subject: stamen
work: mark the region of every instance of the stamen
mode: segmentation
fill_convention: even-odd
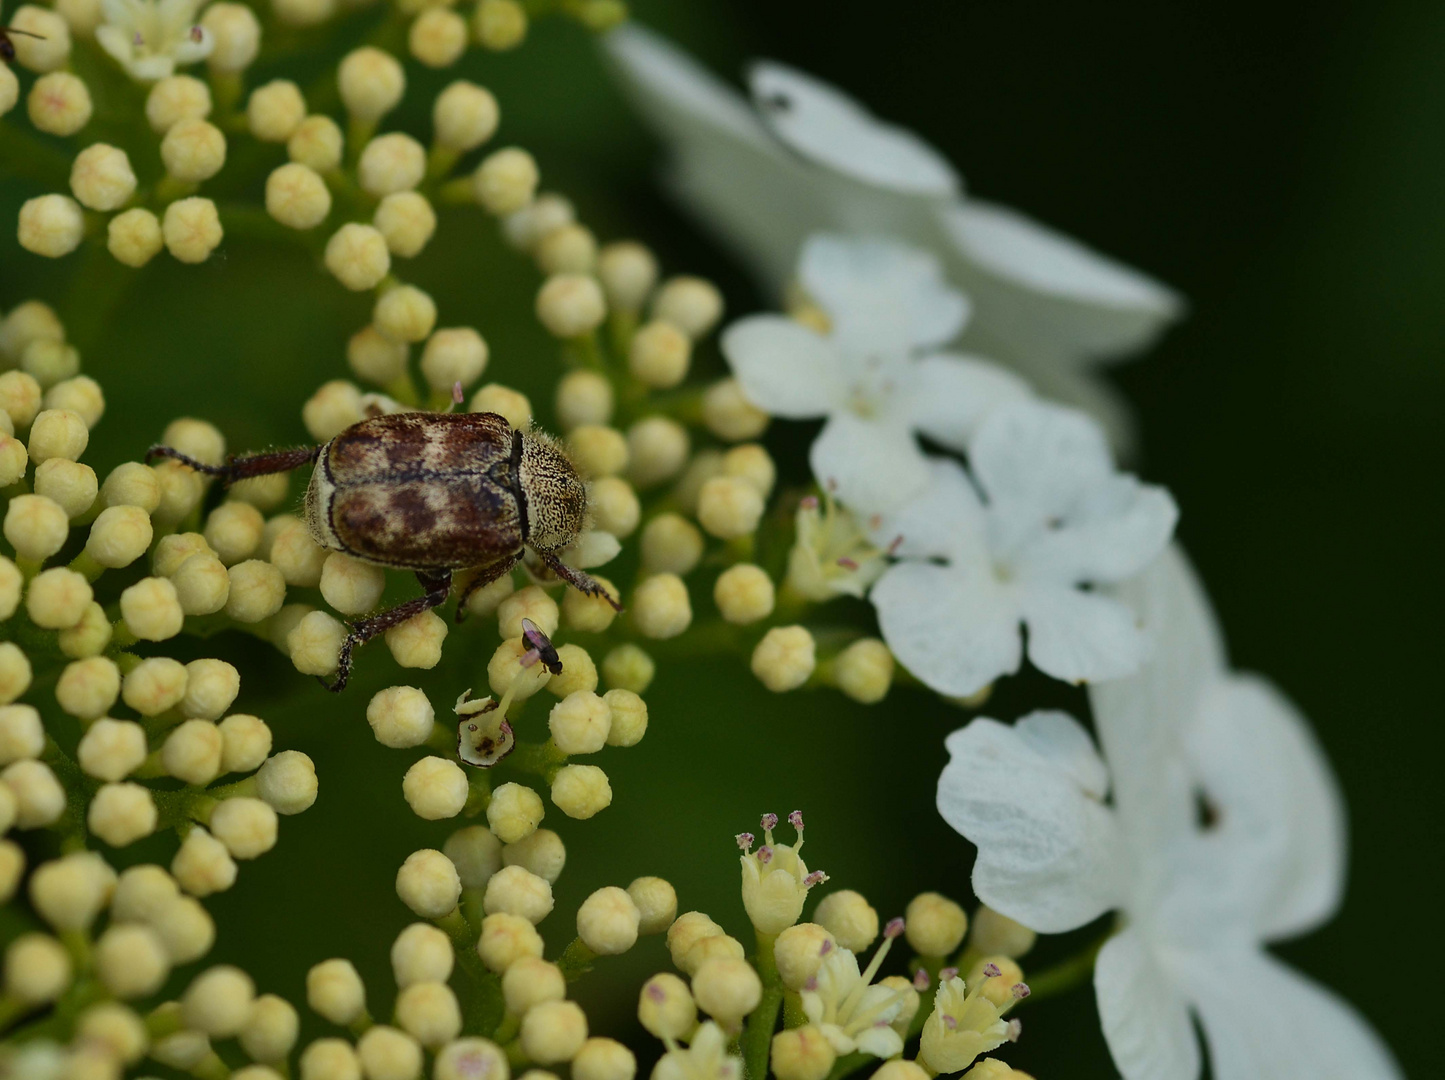
[[[788,821],[798,832],[802,832],[804,828],[803,816],[800,810],[794,810],[788,816]]]
[[[140,32],[136,31],[133,37],[133,45],[138,48],[143,46],[144,40]]]
[[[825,956],[834,948],[834,943],[830,940],[825,939],[821,944],[819,950],[819,956]]]
[[[193,42],[198,43],[202,41],[204,36],[202,28],[198,25],[195,25],[190,28],[189,35]]]
[[[816,991],[818,985],[816,975],[809,977],[804,986],[804,990]]]
[[[1017,1042],[1021,1035],[1022,1029],[1022,1025],[1021,1021],[1017,1019],[1009,1020],[1008,1027],[1008,1033],[1007,1037],[1010,1042]]]
[[[1030,996],[1031,991],[1027,984],[1021,982],[1014,984],[1011,988],[1011,992],[1016,1000],[1021,1000]]]
[[[929,987],[931,980],[927,970],[920,968],[915,974],[912,981],[914,989],[921,992],[925,990]]]
[[[761,864],[766,865],[771,862],[773,855],[773,851],[771,847],[767,845],[763,845],[757,852],[757,858]]]
[[[765,813],[761,818],[761,825],[764,830],[770,831],[778,825],[779,819],[777,815],[773,813]]]
[[[736,835],[736,841],[739,847],[745,854],[750,852],[751,846],[755,842],[755,838],[753,834],[748,832],[744,832]]]
[[[955,1018],[949,1015],[945,1014],[941,1018],[944,1026],[951,1031],[957,1029],[957,1022]]]
[[[804,878],[803,883],[806,888],[811,888],[828,880],[828,875],[824,872],[820,870],[811,872]]]
[[[836,560],[837,564],[847,570],[854,571],[859,570],[859,564],[852,558],[843,555]]]
[[[884,552],[889,556],[894,556],[901,545],[904,538],[902,534],[898,534],[889,544]]]
[[[649,997],[656,1002],[661,1002],[665,1000],[666,995],[662,987],[656,984],[649,984],[646,988]]]
[[[958,967],[945,967],[939,971],[939,979],[941,983],[950,981],[958,976]]]
[[[891,940],[901,935],[904,932],[905,924],[903,917],[895,917],[886,924],[884,930],[884,934],[885,938]]]
[[[1001,973],[1000,969],[993,963],[989,962],[982,970],[984,975],[989,978],[998,977]]]
[[[462,404],[464,397],[463,384],[459,381],[455,381],[452,390],[451,398],[453,405],[458,405]]]

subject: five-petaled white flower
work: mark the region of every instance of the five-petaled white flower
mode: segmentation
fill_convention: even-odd
[[[178,65],[192,64],[206,58],[215,46],[211,32],[196,22],[201,0],[103,0],[104,23],[95,30],[97,40],[106,51],[119,62],[135,80],[155,81],[171,76]]]
[[[682,1049],[673,1039],[665,1039],[668,1050],[659,1060],[652,1073],[653,1080],[740,1080],[742,1073],[742,1059],[728,1052],[728,1037],[714,1021],[706,1021],[698,1027],[688,1046]]]
[[[1126,1080],[1195,1080],[1202,1064],[1190,1012],[1204,1029],[1213,1076],[1220,1080],[1387,1080],[1401,1075],[1386,1046],[1352,1007],[1268,954],[1265,944],[1300,934],[1327,919],[1340,904],[1345,862],[1344,810],[1331,772],[1305,721],[1277,689],[1259,677],[1230,673],[1209,605],[1183,556],[1173,547],[1126,589],[1156,639],[1155,656],[1137,676],[1092,688],[1091,701],[1103,759],[1080,724],[1063,712],[1034,712],[1011,726],[980,718],[948,738],[951,760],[939,781],[938,806],[945,819],[978,846],[973,889],[990,906],[1041,932],[1061,932],[1085,925],[1110,909],[1121,913],[1122,928],[1103,945],[1093,977],[1103,1029],[1116,1064]]]
[[[1100,363],[1140,350],[1183,311],[1182,301],[1170,288],[1006,207],[962,195],[963,181],[945,158],[913,133],[880,120],[837,89],[783,65],[761,61],[749,70],[752,103],[662,37],[629,23],[606,36],[606,49],[642,114],[665,139],[670,152],[666,177],[674,194],[749,263],[767,286],[782,293],[805,236],[827,230],[886,235],[927,248],[943,259],[948,277],[970,295],[976,308],[961,345],[1016,367],[1042,395],[1086,408],[1105,421],[1116,438],[1127,434],[1127,413],[1110,387],[1091,373]]]
[[[914,432],[961,451],[982,417],[998,402],[1028,396],[1027,386],[1013,374],[979,359],[936,351],[957,336],[969,316],[968,300],[944,281],[937,260],[927,252],[878,239],[817,235],[805,243],[799,265],[800,285],[827,316],[831,329],[826,337],[792,319],[776,315],[749,316],[729,326],[721,345],[748,398],[771,414],[792,418],[828,417],[810,451],[815,476],[853,510],[868,514],[895,508],[926,486],[929,467]]]
[[[1178,517],[1169,492],[1116,471],[1101,429],[1083,413],[1039,402],[1021,401],[996,406],[967,446],[972,477],[952,459],[933,459],[933,481],[924,493],[882,523],[877,536],[904,559],[885,572],[870,593],[884,638],[900,661],[921,680],[942,694],[968,697],[1019,667],[1024,651],[1020,623],[1027,627],[1029,660],[1047,674],[1067,681],[1099,681],[1132,674],[1146,657],[1148,642],[1128,604],[1080,586],[1121,582],[1145,568],[1167,543]]]
[[[818,1025],[837,1055],[859,1052],[884,1059],[901,1054],[904,1040],[891,1025],[902,1009],[905,996],[899,990],[872,982],[891,947],[892,941],[903,932],[903,920],[894,918],[886,927],[883,941],[866,969],[860,972],[856,955],[845,947],[832,948],[800,996],[803,1008],[810,1021]]]

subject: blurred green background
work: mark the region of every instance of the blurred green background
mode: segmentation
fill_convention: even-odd
[[[1237,664],[1271,674],[1314,720],[1350,800],[1354,858],[1345,910],[1333,924],[1281,953],[1354,1000],[1382,1030],[1410,1070],[1422,1074],[1438,993],[1424,978],[1441,944],[1427,884],[1439,862],[1439,697],[1428,674],[1438,660],[1439,547],[1441,355],[1445,339],[1445,67],[1445,7],[1415,2],[1272,5],[910,3],[886,6],[654,0],[634,9],[729,77],[752,55],[780,58],[847,87],[883,116],[913,128],[948,154],[978,194],[1012,204],[1168,281],[1190,297],[1192,313],[1147,359],[1117,371],[1142,420],[1145,475],[1172,487],[1185,511],[1180,530],[1217,602]],[[616,800],[592,822],[561,821],[570,856],[545,933],[556,950],[572,936],[571,912],[591,889],[652,872],[671,878],[683,900],[745,937],[732,836],[768,809],[808,814],[808,860],[891,915],[925,887],[966,898],[971,851],[932,810],[943,737],[968,715],[907,690],[868,710],[831,693],[769,696],[736,659],[665,663],[649,696],[653,727],[640,747],[603,754]],[[321,380],[345,376],[344,340],[368,319],[369,299],[342,292],[302,250],[233,235],[204,267],[182,267],[164,255],[137,275],[100,260],[92,269],[118,286],[108,310],[104,288],[75,287],[76,257],[53,264],[21,252],[9,225],[0,231],[0,309],[37,295],[62,310],[110,404],[88,459],[100,470],[140,453],[173,414],[197,413],[220,425],[236,449],[304,440],[299,405]],[[283,821],[281,844],[211,903],[222,931],[213,959],[242,961],[263,986],[299,1000],[307,964],[345,954],[363,969],[378,1016],[390,1008],[389,942],[410,917],[392,891],[394,870],[413,848],[440,845],[451,826],[413,818],[401,798],[400,777],[411,757],[375,744],[363,716],[375,688],[407,680],[380,646],[364,651],[355,687],[332,698],[268,648],[237,636],[223,648],[245,658],[240,708],[268,718],[281,746],[302,748],[317,761],[322,796],[311,812]],[[637,235],[657,247],[668,269],[701,272],[721,282],[735,314],[761,304],[750,283],[662,198],[652,180],[658,151],[609,85],[586,34],[573,25],[541,24],[517,54],[467,56],[459,70],[495,89],[504,109],[500,139],[536,153],[548,188],[567,193],[602,238]],[[493,345],[488,376],[526,390],[547,419],[557,352],[528,316],[538,276],[477,210],[450,210],[430,250],[402,273],[437,297],[444,324],[476,324]],[[1029,1007],[1029,1034],[1009,1060],[1041,1077],[1113,1076],[1088,993]],[[667,962],[660,940],[648,939],[579,985],[597,1029],[647,1046],[631,1019],[634,985]],[[475,626],[452,635],[443,668],[425,678],[437,705],[482,675],[494,637]],[[1004,682],[986,711],[1006,719],[1046,703],[1083,710],[1082,696],[1028,676]],[[431,97],[450,78],[409,66],[411,87],[396,124],[424,136]],[[0,180],[0,222],[43,185]],[[780,456],[800,461],[806,430],[777,428],[768,437]],[[1070,942],[1048,942],[1039,962],[1068,953]],[[163,858],[161,841],[123,856]],[[277,72],[308,71],[305,54]]]

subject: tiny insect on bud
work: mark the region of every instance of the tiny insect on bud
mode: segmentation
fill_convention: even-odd
[[[498,973],[506,972],[514,962],[524,957],[541,957],[543,950],[543,942],[532,923],[525,918],[505,913],[496,913],[485,916],[477,946],[478,955],[489,970]]]

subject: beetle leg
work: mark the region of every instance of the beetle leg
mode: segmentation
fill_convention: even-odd
[[[571,585],[586,595],[594,597],[602,597],[618,612],[623,610],[622,605],[607,592],[604,587],[584,572],[566,565],[554,554],[534,550],[535,554],[557,577]]]
[[[420,614],[446,602],[451,589],[452,571],[416,571],[416,577],[426,591],[424,595],[402,603],[388,610],[353,623],[339,653],[336,675],[332,683],[321,682],[331,691],[338,692],[345,688],[349,678],[354,649],[380,634]]]
[[[455,617],[456,623],[461,623],[466,618],[467,612],[466,605],[471,595],[478,590],[498,580],[513,569],[522,558],[525,549],[519,549],[516,553],[480,568],[459,593]]]
[[[158,458],[170,458],[206,475],[221,477],[226,487],[245,478],[290,471],[315,461],[322,450],[321,445],[251,455],[229,456],[223,466],[215,466],[203,463],[170,447],[156,444],[146,452],[147,464]]]

